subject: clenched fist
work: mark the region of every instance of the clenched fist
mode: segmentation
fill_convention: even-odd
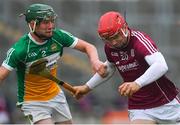
[[[79,100],[81,98],[89,92],[92,90],[86,85],[81,85],[83,86],[76,86],[72,87],[76,90],[76,93],[74,95],[75,98]]]
[[[133,94],[139,90],[140,88],[140,86],[135,82],[124,82],[123,84],[119,86],[118,90],[120,94],[120,95],[125,96],[132,96],[132,94]]]

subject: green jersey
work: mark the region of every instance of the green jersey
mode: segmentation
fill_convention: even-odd
[[[24,101],[45,101],[50,99],[57,95],[61,89],[57,86],[58,85],[50,80],[49,80],[42,77],[26,73],[29,69],[32,63],[40,59],[45,58],[49,61],[48,62],[47,66],[50,70],[53,75],[56,76],[57,66],[57,61],[63,53],[63,48],[65,47],[69,47],[73,48],[77,43],[78,39],[69,33],[63,30],[59,29],[55,29],[53,32],[53,36],[49,39],[42,43],[38,43],[35,39],[34,40],[30,33],[26,34],[22,37],[8,50],[6,59],[4,60],[2,65],[9,70],[16,69],[17,74],[18,86],[18,102],[21,103]]]

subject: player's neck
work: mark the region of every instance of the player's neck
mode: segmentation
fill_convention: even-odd
[[[44,40],[38,37],[35,33],[31,33],[31,35],[37,42],[42,43],[46,40]]]

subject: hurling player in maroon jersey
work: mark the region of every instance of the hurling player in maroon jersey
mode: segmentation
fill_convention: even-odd
[[[171,81],[164,75],[168,71],[168,67],[164,58],[162,54],[158,49],[154,41],[146,34],[140,31],[131,29],[129,27],[122,15],[118,12],[110,11],[101,16],[98,26],[98,32],[105,44],[104,48],[107,59],[105,63],[107,66],[107,75],[104,79],[97,73],[84,85],[74,87],[77,91],[76,96],[77,99],[81,98],[85,94],[86,94],[94,88],[105,81],[111,77],[116,69],[118,70],[123,79],[123,81],[120,85],[118,89],[120,95],[128,97],[128,106],[129,116],[131,123],[142,124],[149,123],[147,124],[168,123],[175,123],[180,122],[180,100],[177,96],[178,90],[172,81]]]

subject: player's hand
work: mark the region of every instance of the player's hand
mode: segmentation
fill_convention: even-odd
[[[120,95],[125,96],[131,96],[140,89],[140,86],[135,82],[124,82],[123,84],[119,86],[118,90],[120,94]]]
[[[76,90],[76,94],[75,92],[74,96],[78,101],[80,99],[89,92],[92,90],[86,85],[81,85],[83,86],[76,86],[72,87]]]
[[[92,62],[93,71],[96,73],[97,72],[100,76],[104,78],[105,77],[106,77],[108,73],[107,72],[107,67],[103,62],[99,61],[96,61]]]

